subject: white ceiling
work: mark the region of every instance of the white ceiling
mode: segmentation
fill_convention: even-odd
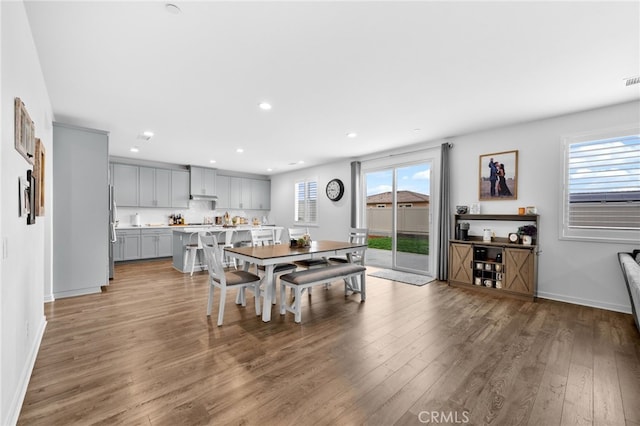
[[[438,140],[488,128],[640,99],[640,85],[625,87],[624,78],[640,75],[640,2],[417,2],[378,1],[254,2],[174,1],[183,13],[168,14],[163,1],[126,2],[56,1],[26,1],[26,8],[57,121],[111,131],[109,154],[182,164],[191,164],[267,175],[403,146]],[[149,143],[138,136],[146,129],[156,133]],[[257,107],[260,101],[270,101],[274,109],[265,112]],[[359,134],[355,139],[345,137],[350,131]],[[130,153],[131,146],[139,146],[138,154]]]

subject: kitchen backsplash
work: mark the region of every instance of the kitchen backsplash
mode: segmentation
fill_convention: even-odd
[[[268,212],[263,211],[241,210],[217,209],[211,209],[212,205],[212,201],[197,201],[193,200],[189,202],[189,209],[169,208],[151,208],[117,207],[117,220],[119,220],[119,226],[130,226],[133,222],[133,217],[137,213],[140,217],[140,222],[142,226],[147,225],[168,225],[170,215],[179,214],[184,218],[186,223],[204,223],[206,218],[214,218],[217,216],[223,216],[227,211],[231,217],[238,216],[247,218],[250,222],[255,216],[262,222],[264,216],[266,216],[268,224]]]

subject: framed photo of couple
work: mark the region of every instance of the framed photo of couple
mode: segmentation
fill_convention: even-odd
[[[481,155],[479,158],[479,200],[489,201],[494,200],[517,200],[517,178],[518,150]]]

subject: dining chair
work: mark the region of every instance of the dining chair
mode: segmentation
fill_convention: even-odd
[[[307,268],[307,269],[327,266],[330,263],[325,259],[310,259],[308,260],[303,260],[294,262],[296,265]],[[297,240],[303,237],[304,235],[309,234],[308,228],[288,228],[288,231],[290,240]]]
[[[262,246],[275,245],[275,241],[274,230],[261,228],[262,229],[251,229],[250,231],[253,246]],[[298,267],[292,263],[280,263],[275,265],[274,266],[272,288],[272,304],[276,305],[276,282],[280,276],[286,273],[294,272]],[[266,267],[262,265],[256,265],[256,272],[259,276],[261,270],[264,276]]]
[[[343,256],[331,257],[329,259],[330,262],[335,263],[355,263],[364,266],[365,261],[364,256],[366,251],[362,250],[357,250],[347,255]],[[356,244],[361,244],[368,245],[368,228],[355,228],[351,227],[349,233],[349,242]]]
[[[220,288],[220,299],[217,325],[221,326],[223,321],[227,290],[231,288],[236,288],[242,291],[249,289],[253,291],[255,296],[255,307],[256,315],[261,315],[260,285],[261,279],[258,275],[242,270],[235,270],[225,271],[222,261],[222,254],[215,234],[208,232],[201,237],[202,245],[208,267],[209,275],[209,292],[207,310],[207,316],[211,316],[212,309],[214,298],[214,288]],[[246,307],[246,300],[243,296],[241,305]]]
[[[328,261],[332,264],[343,264],[350,263],[357,264],[361,266],[365,266],[365,257],[366,249],[358,249],[346,255],[342,256],[330,257]],[[356,244],[368,244],[368,228],[357,228],[351,227],[349,233],[349,242]],[[345,296],[349,289],[356,291],[361,288],[361,284],[358,282],[359,276],[352,276],[352,277],[345,279]]]

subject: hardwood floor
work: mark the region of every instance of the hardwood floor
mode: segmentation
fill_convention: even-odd
[[[640,336],[630,315],[545,300],[530,302],[492,296],[433,282],[421,288],[367,276],[367,301],[361,305],[358,295],[344,299],[342,285],[336,281],[327,291],[316,287],[311,298],[303,301],[302,325],[294,324],[293,315],[280,316],[275,306],[272,323],[263,323],[255,314],[252,295],[245,308],[235,305],[233,291],[227,301],[223,327],[216,327],[217,307],[212,318],[206,318],[207,273],[183,274],[173,270],[168,260],[118,265],[115,279],[103,294],[63,299],[45,305],[48,323],[18,423],[24,425],[124,424],[129,425],[205,425],[210,424],[277,425],[406,425],[433,424],[552,425],[557,424],[640,425]]]

